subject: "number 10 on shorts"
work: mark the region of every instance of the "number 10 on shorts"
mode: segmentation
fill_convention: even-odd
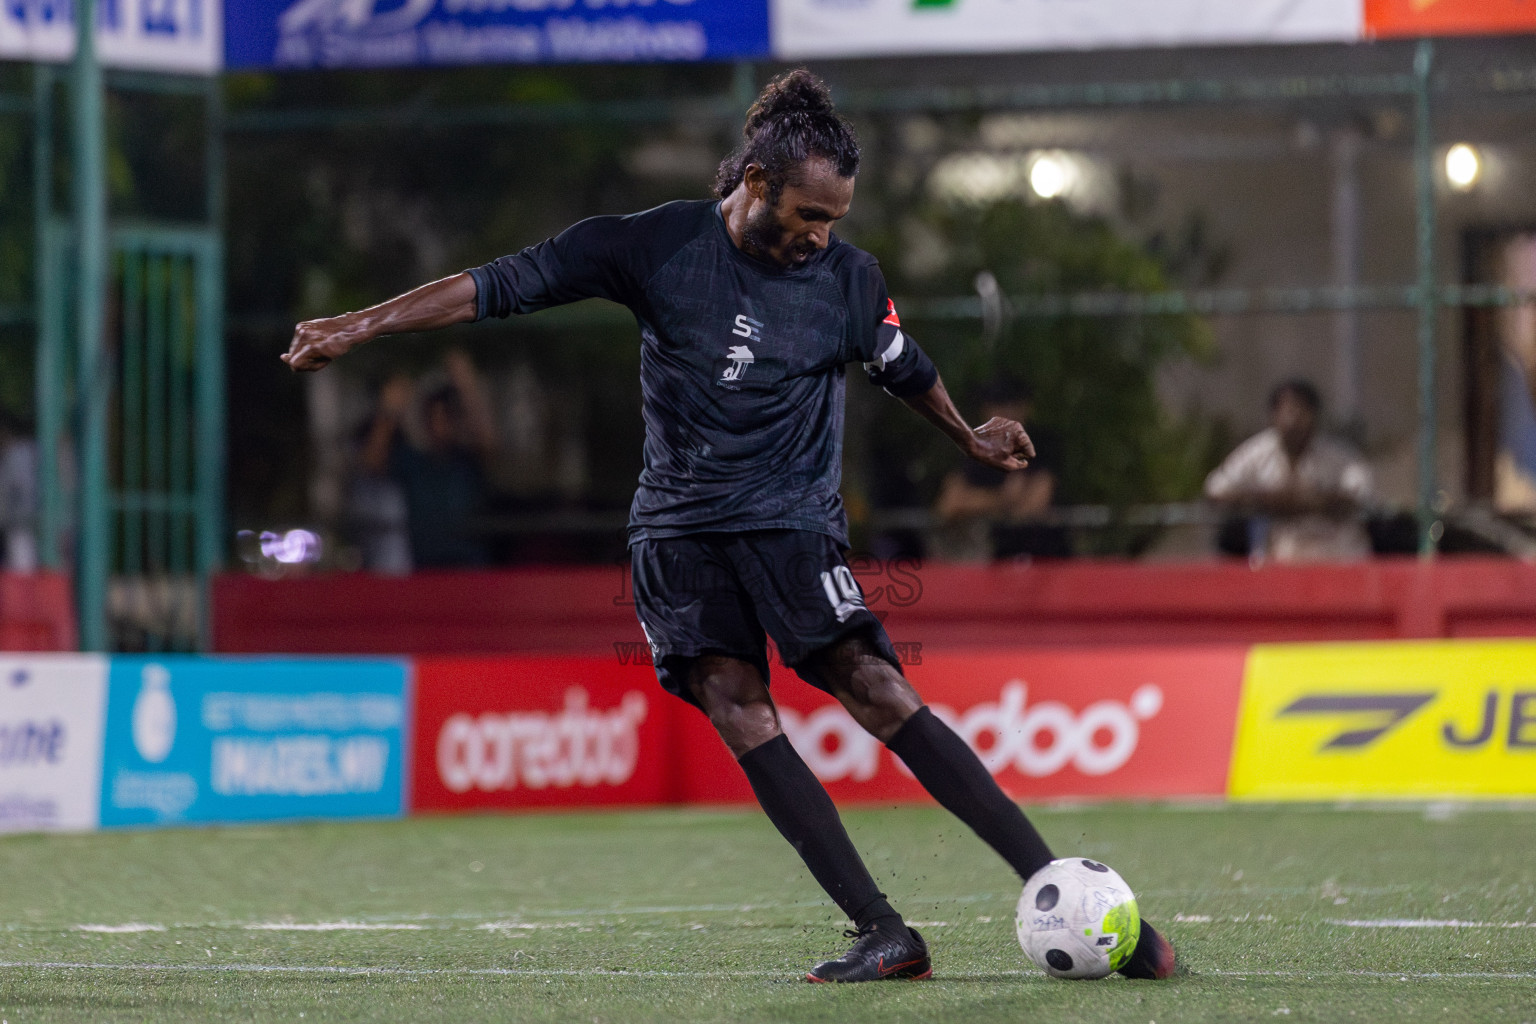
[[[823,589],[839,623],[845,622],[855,612],[865,608],[863,596],[857,582],[850,569],[844,565],[838,565],[833,570],[820,572],[820,577]]]

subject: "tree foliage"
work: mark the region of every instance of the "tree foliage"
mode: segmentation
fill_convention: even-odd
[[[1001,376],[1026,383],[1034,392],[1035,424],[1057,440],[1060,450],[1049,454],[1058,476],[1058,502],[1126,505],[1193,498],[1215,456],[1216,439],[1207,423],[1170,416],[1158,400],[1156,380],[1159,369],[1176,360],[1208,358],[1213,346],[1204,322],[1193,316],[1008,316],[1005,298],[1003,320],[990,338],[975,319],[923,317],[921,301],[903,320],[936,361],[963,412],[976,416],[975,393],[986,383]],[[889,227],[867,243],[879,254],[893,293],[918,299],[976,295],[977,274],[991,274],[1003,296],[1013,298],[1099,291],[1146,293],[1177,286],[1164,257],[1106,217],[1077,212],[1064,201],[1034,202],[1011,198],[979,205],[908,196],[901,210],[887,211]],[[901,441],[880,448],[915,452],[907,477],[917,482],[910,499],[931,500],[944,473],[956,463],[951,447],[900,410],[882,408],[874,421],[878,434]],[[1088,546],[1097,550],[1124,550],[1146,540],[1143,534],[1110,533]],[[936,251],[915,260],[904,247],[915,238]]]

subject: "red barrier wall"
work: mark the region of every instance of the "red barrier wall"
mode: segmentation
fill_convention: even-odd
[[[531,807],[695,803],[750,803],[754,799],[744,776],[702,713],[660,690],[648,666],[609,658],[424,658],[417,661],[411,801],[413,811],[500,810]],[[1158,798],[1225,795],[1246,647],[1156,648],[1009,650],[929,656],[906,670],[935,713],[951,723],[1013,798],[1027,801],[1073,797]],[[857,725],[833,699],[776,667],[773,687],[786,733],[838,803],[929,799],[895,756]]]
[[[1012,566],[869,564],[854,566],[874,611],[885,616],[893,640],[932,649],[1053,645],[1125,645],[1536,635],[1536,566],[1509,560],[1460,558],[1423,562],[1416,559],[1384,559],[1353,565],[1249,568],[1239,563],[1157,565],[1079,561]],[[613,655],[615,644],[643,645],[625,575],[617,568],[548,568],[466,573],[423,573],[404,579],[352,574],[274,581],[232,574],[217,579],[214,590],[215,649],[222,652],[430,654],[552,652]]]
[[[77,647],[77,630],[68,576],[52,572],[20,573],[0,572],[0,650],[40,652],[49,651],[74,651]]]
[[[214,645],[220,652],[454,654],[550,651],[611,654],[616,641],[644,642],[630,601],[627,576],[616,568],[539,568],[504,571],[422,572],[402,579],[355,572],[269,582],[246,574],[225,574],[214,581]]]
[[[928,656],[905,671],[926,702],[976,750],[1005,792],[1020,802],[1075,797],[1120,798],[1224,795],[1247,648],[1241,647],[1014,650]],[[833,699],[775,666],[774,697],[791,740],[837,802],[927,801],[926,793],[895,756],[857,726]],[[681,706],[677,748],[684,760],[677,799],[686,802],[752,802],[744,777],[704,717]]]

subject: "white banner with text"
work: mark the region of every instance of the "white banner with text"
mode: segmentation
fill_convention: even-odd
[[[103,65],[119,68],[201,74],[217,73],[223,66],[223,13],[221,0],[97,0],[97,48]],[[76,35],[72,0],[8,0],[0,5],[0,58],[63,63],[73,58]]]
[[[1363,37],[1364,8],[1357,0],[1034,0],[775,0],[772,8],[775,57],[790,60],[831,57],[1262,43],[1354,41]]]
[[[0,832],[66,829],[93,829],[99,825],[99,801],[108,665],[106,657],[89,655],[0,655]]]

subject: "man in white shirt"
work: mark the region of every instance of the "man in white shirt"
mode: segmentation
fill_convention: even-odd
[[[1289,380],[1276,387],[1269,398],[1271,426],[1240,444],[1206,480],[1205,494],[1210,499],[1252,518],[1259,528],[1253,532],[1253,555],[1281,562],[1338,561],[1369,557],[1372,548],[1361,517],[1373,494],[1371,470],[1353,449],[1316,433],[1322,404],[1316,388],[1305,380]]]

